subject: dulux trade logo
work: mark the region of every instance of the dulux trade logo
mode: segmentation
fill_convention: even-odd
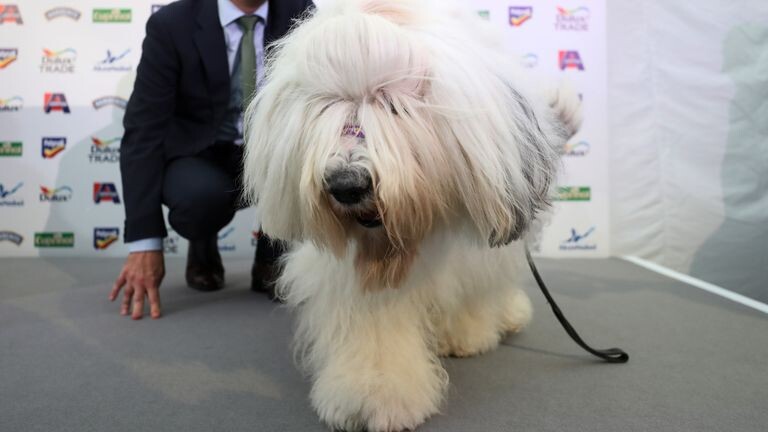
[[[67,7],[55,7],[45,12],[45,16],[48,21],[63,17],[71,19],[75,21],[79,20],[81,16],[81,12],[73,8]]]
[[[118,143],[119,143],[122,137],[116,137],[105,141],[95,137],[91,137],[92,143],[88,157],[90,163],[115,163],[120,161],[120,148],[112,145]]]
[[[0,182],[0,207],[20,207],[24,205],[24,200],[15,198],[12,196],[20,190],[23,185],[23,182],[19,182],[19,183],[10,189],[6,189],[4,185]]]
[[[585,70],[583,62],[578,51],[574,50],[560,50],[558,54],[559,62],[559,66],[561,70],[572,69],[577,69],[581,71]]]
[[[66,97],[64,93],[44,93],[44,106],[43,106],[45,114],[49,114],[53,111],[60,111],[66,114],[70,114],[70,109]]]
[[[98,110],[107,106],[112,105],[123,110],[126,109],[127,104],[127,100],[121,97],[117,96],[103,96],[91,101],[94,109]]]
[[[0,4],[0,25],[2,25],[9,22],[21,25],[23,22],[18,6],[14,4]]]
[[[509,6],[509,22],[511,26],[518,27],[522,25],[527,21],[532,18],[533,6]]]
[[[0,231],[0,242],[7,241],[16,244],[18,247],[22,243],[24,238],[19,234],[15,232],[11,231]]]
[[[559,249],[564,251],[579,250],[593,250],[597,249],[597,245],[588,241],[588,239],[595,230],[595,226],[591,226],[587,231],[580,233],[574,228],[571,229],[571,233],[569,238],[561,242]]]
[[[19,96],[14,96],[8,99],[0,99],[0,112],[16,112],[21,110],[23,106],[23,99]]]
[[[585,156],[589,153],[590,149],[590,144],[584,140],[573,143],[567,143],[563,146],[562,153],[563,156],[576,157],[581,157]]]
[[[18,58],[18,48],[0,48],[0,70],[5,68],[12,63]]]
[[[64,151],[67,143],[67,137],[43,137],[41,143],[41,149],[42,157],[46,159],[50,159],[54,157],[63,151]]]
[[[21,157],[23,154],[23,142],[19,141],[0,141],[0,157]]]
[[[66,48],[66,49],[55,51],[47,49],[43,49],[43,55],[41,59],[40,70],[41,73],[75,73],[75,63],[77,56],[77,52],[72,48]]]
[[[93,187],[93,197],[94,203],[98,204],[104,201],[110,201],[115,204],[119,204],[121,203],[119,195],[116,187],[114,183],[109,182],[102,183],[98,182],[94,182]]]
[[[222,244],[221,242],[226,239],[235,231],[235,227],[230,227],[220,231],[217,237],[218,241],[218,247],[219,251],[227,252],[231,252],[236,250],[236,246],[230,243],[228,244]]]
[[[119,228],[115,227],[109,227],[105,228],[101,227],[94,227],[94,240],[93,245],[95,250],[105,250],[111,245],[119,240]]]
[[[40,185],[40,191],[39,200],[42,202],[53,202],[57,203],[66,202],[70,200],[72,196],[72,191],[71,187],[67,186],[60,187],[55,189]]]
[[[568,31],[585,32],[589,30],[589,26],[590,12],[589,8],[583,6],[571,10],[558,6],[555,25],[555,30],[560,31]]]
[[[127,72],[132,70],[132,65],[122,64],[121,60],[124,60],[126,56],[130,53],[130,49],[127,49],[121,53],[116,55],[111,52],[111,50],[107,50],[105,58],[95,65],[94,70],[100,72]]]

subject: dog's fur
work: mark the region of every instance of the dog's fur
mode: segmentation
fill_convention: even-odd
[[[505,333],[519,331],[531,318],[531,303],[515,282],[524,261],[522,239],[547,203],[556,172],[558,149],[580,124],[578,97],[561,89],[536,95],[481,21],[440,0],[338,0],[313,12],[271,50],[265,84],[247,111],[244,180],[249,197],[260,206],[263,231],[274,237],[294,241],[295,247],[285,258],[280,294],[297,313],[296,349],[313,381],[311,401],[324,423],[346,430],[394,431],[415,428],[438,410],[449,379],[437,356],[470,356],[494,349]],[[342,169],[371,176],[374,192],[356,205],[343,205],[328,192],[328,175]],[[342,132],[350,125],[361,127],[365,138]],[[380,227],[363,227],[361,220],[380,220]]]

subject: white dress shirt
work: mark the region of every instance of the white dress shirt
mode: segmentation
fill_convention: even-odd
[[[243,34],[242,30],[235,20],[246,14],[238,8],[229,0],[217,0],[219,19],[224,33],[227,50],[229,72],[231,77],[236,57]],[[254,44],[256,51],[257,88],[264,75],[264,32],[268,14],[268,0],[253,14],[261,18],[254,28]],[[137,252],[163,250],[163,238],[157,237],[143,239],[127,243],[128,248],[130,253]],[[239,135],[243,134],[242,113],[237,124]]]

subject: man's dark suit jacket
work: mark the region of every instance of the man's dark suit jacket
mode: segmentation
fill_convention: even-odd
[[[167,234],[162,213],[162,190],[164,167],[168,161],[178,157],[194,155],[214,143],[216,133],[224,118],[230,95],[230,78],[225,37],[219,20],[217,0],[180,0],[164,7],[150,17],[147,23],[142,55],[137,71],[135,85],[126,110],[120,160],[126,216],[124,237],[126,242],[153,237],[163,237]],[[264,37],[265,45],[283,36],[298,17],[312,4],[311,0],[270,0]]]

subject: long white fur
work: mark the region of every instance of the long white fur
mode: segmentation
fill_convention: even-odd
[[[572,92],[563,89],[537,94],[495,43],[492,34],[480,20],[448,2],[435,0],[337,0],[313,12],[271,50],[265,84],[247,110],[244,180],[249,197],[259,205],[264,232],[296,243],[286,258],[280,285],[281,294],[297,314],[296,346],[301,362],[313,379],[311,401],[324,423],[347,430],[393,431],[414,428],[438,411],[448,380],[437,355],[471,356],[495,348],[504,333],[520,330],[532,317],[529,299],[515,286],[522,255],[521,239],[547,203],[556,172],[558,147],[580,127],[579,101]],[[369,171],[376,187],[369,206],[380,214],[384,226],[370,229],[355,224],[354,209],[340,209],[326,191],[325,172],[344,164]],[[363,126],[364,142],[340,134],[347,123]]]

